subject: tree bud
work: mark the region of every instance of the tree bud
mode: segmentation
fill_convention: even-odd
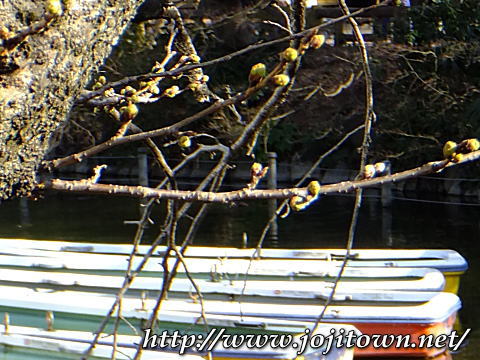
[[[280,75],[275,75],[273,78],[274,84],[280,86],[285,86],[290,82],[290,78],[288,75],[284,74],[278,74]]]
[[[284,59],[288,62],[292,62],[296,60],[298,56],[298,52],[296,49],[292,48],[286,48],[282,54],[283,59]]]

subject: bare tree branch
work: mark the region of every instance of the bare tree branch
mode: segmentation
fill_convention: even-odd
[[[228,192],[217,192],[195,191],[154,189],[146,187],[138,186],[99,184],[87,182],[80,180],[73,181],[52,179],[38,185],[36,190],[52,190],[65,192],[125,196],[137,198],[171,199],[191,202],[226,203],[243,200],[276,199],[286,199],[295,196],[308,196],[308,188],[291,188],[272,190],[252,190],[244,189]],[[480,159],[480,150],[466,155],[457,164],[446,160],[430,162],[418,167],[393,174],[369,179],[342,182],[335,184],[323,185],[319,194],[343,193],[365,188],[382,185],[388,183],[402,181],[423,175],[435,173],[445,168]]]
[[[125,136],[115,136],[105,142],[87,149],[81,152],[47,162],[43,165],[48,169],[56,168],[80,162],[84,159],[111,148],[123,144],[138,141],[145,140],[149,138],[170,135],[176,133],[182,128],[197,120],[201,119],[227,106],[238,103],[245,100],[249,97],[268,84],[272,77],[277,74],[282,70],[284,64],[283,59],[268,75],[256,84],[247,88],[246,90],[232,97],[225,100],[219,100],[205,109],[176,123],[166,127],[136,134]]]
[[[142,81],[159,77],[173,77],[185,72],[198,68],[210,66],[228,61],[234,58],[265,47],[275,45],[292,40],[301,38],[307,35],[313,31],[323,29],[352,17],[358,16],[367,11],[375,8],[385,6],[389,4],[391,0],[386,0],[380,3],[360,9],[354,12],[349,15],[345,15],[328,21],[319,25],[315,26],[289,36],[270,41],[265,42],[248,46],[238,51],[206,62],[186,65],[170,71],[166,71],[158,73],[151,73],[127,77],[117,81],[106,84],[105,86],[95,91],[85,92],[77,98],[77,103],[84,103],[93,98],[101,95],[110,88],[121,87],[134,82]]]

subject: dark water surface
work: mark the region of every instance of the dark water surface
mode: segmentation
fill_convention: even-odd
[[[472,328],[468,346],[459,353],[451,355],[454,360],[475,360],[480,358],[480,292],[478,287],[480,275],[480,204],[448,204],[443,202],[448,201],[459,203],[460,199],[432,199],[424,198],[420,201],[394,200],[390,210],[383,210],[379,199],[366,197],[363,203],[355,244],[359,248],[449,248],[457,250],[468,260],[470,268],[462,279],[460,294],[463,304],[460,316],[463,328]],[[96,198],[65,196],[50,196],[40,201],[17,201],[5,202],[0,205],[0,237],[95,242],[130,242],[135,229],[133,225],[124,225],[123,220],[136,220],[138,216],[138,201],[121,198]],[[279,222],[279,241],[267,241],[264,246],[298,248],[345,247],[353,203],[352,196],[330,196],[322,199],[307,211],[293,214]],[[195,244],[202,245],[241,246],[244,232],[248,234],[249,245],[254,245],[268,217],[266,203],[250,203],[232,207],[215,205],[201,226]],[[157,225],[153,225],[147,233],[147,240],[152,239]]]

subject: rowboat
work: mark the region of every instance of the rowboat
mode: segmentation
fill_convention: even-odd
[[[434,293],[428,301],[415,301],[413,298],[411,303],[399,304],[388,303],[381,306],[348,305],[331,305],[326,309],[323,322],[337,324],[348,324],[353,325],[366,335],[382,334],[401,335],[410,335],[412,342],[417,342],[420,335],[441,334],[449,334],[461,305],[457,296],[449,293]],[[45,312],[52,311],[55,318],[55,328],[86,331],[94,331],[114,300],[113,295],[85,293],[72,291],[39,291],[18,287],[0,286],[0,312],[9,312],[13,323],[20,325],[43,326]],[[263,303],[232,302],[205,300],[203,308],[210,326],[223,328],[232,333],[244,332],[247,327],[250,334],[280,333],[290,332],[298,334],[315,321],[324,308],[320,305],[287,305]],[[163,330],[172,330],[202,332],[206,331],[200,316],[202,307],[198,302],[173,299],[163,301],[159,316],[160,323]],[[122,305],[122,316],[129,321],[129,326],[121,323],[120,330],[122,334],[131,334],[132,326],[141,329],[156,301],[150,299],[124,298]],[[383,349],[375,348],[369,344],[363,348],[356,350],[356,355],[371,356],[433,356],[444,351],[446,348],[409,348],[392,346]],[[112,330],[111,325],[105,332]]]
[[[0,324],[0,354],[4,360],[34,360],[73,359],[78,360],[81,355],[85,353],[96,334],[89,332],[62,330],[47,331],[43,329],[31,327],[9,326],[7,333],[4,326]],[[234,349],[219,346],[211,353],[214,360],[241,359],[259,360],[264,359],[280,359],[291,360],[298,359],[297,351],[291,347],[283,349],[268,344],[261,349],[250,349],[243,345]],[[185,349],[187,353],[180,354],[170,347],[163,349],[158,348],[147,350],[143,350],[141,360],[201,360],[207,357],[207,351],[190,348]],[[139,336],[117,335],[117,345],[116,358],[120,360],[133,359],[138,344],[142,344],[146,340]],[[113,344],[113,334],[101,334],[98,342],[89,359],[111,359]],[[324,358],[318,351],[308,351],[301,357],[306,360],[313,359],[337,360],[352,359],[352,350],[343,351],[339,349],[332,348]],[[328,335],[325,327],[320,331],[316,332],[316,335]],[[334,326],[327,329],[340,330],[339,326]],[[297,338],[292,341],[301,341]]]
[[[0,324],[0,358],[3,360],[78,360],[87,350],[89,345],[87,341],[94,336],[90,333],[65,331],[46,331],[42,329],[28,327],[8,326],[8,331],[5,331],[5,326]],[[100,345],[98,345],[93,349],[92,355],[88,358],[94,360],[111,359],[112,351],[112,345],[103,340]],[[203,360],[204,358],[198,355],[181,355],[171,352],[162,352],[161,355],[162,360]],[[128,360],[132,359],[135,353],[135,349],[130,346],[123,346],[121,342],[117,348],[116,360]],[[142,352],[141,360],[159,360],[159,353],[155,351],[147,350]],[[127,342],[123,344],[135,344]]]
[[[321,281],[331,287],[342,267],[336,262],[313,262],[309,260],[297,260],[293,262],[289,260],[278,260],[210,259],[186,258],[185,262],[189,272],[195,279],[202,279],[217,282],[222,280],[235,281],[269,280],[284,281],[288,280]],[[60,272],[122,276],[127,268],[128,256],[119,255],[41,250],[10,248],[3,248],[0,252],[0,267],[4,269],[26,269],[38,271]],[[444,277],[440,272],[434,269],[416,268],[376,268],[346,267],[342,275],[341,285],[346,284],[351,288],[394,290],[437,291],[442,290],[444,286]],[[163,274],[163,268],[158,258],[153,258],[146,263],[139,276],[144,276],[161,278]],[[186,272],[184,266],[178,266],[178,277],[185,278]],[[134,268],[142,262],[143,256],[136,256],[132,262]],[[174,266],[176,259],[171,258],[168,263],[170,270]]]
[[[186,299],[197,296],[195,286],[200,290],[204,298],[212,300],[259,302],[263,303],[316,304],[323,303],[330,297],[333,290],[333,284],[319,281],[305,281],[301,282],[281,281],[270,282],[266,281],[225,281],[213,282],[205,280],[195,280],[195,285],[189,279],[174,279],[169,290],[169,298],[177,298]],[[54,290],[66,290],[99,293],[117,294],[124,282],[124,276],[112,276],[68,273],[68,272],[57,273],[33,271],[0,269],[0,285],[17,286],[32,288],[42,288]],[[378,282],[377,288],[369,288],[370,283],[339,283],[331,300],[335,303],[344,305],[355,304],[372,305],[386,303],[411,303],[413,298],[417,301],[428,301],[433,293],[424,291],[386,290],[390,288],[396,288],[395,281],[389,282]],[[162,279],[147,277],[136,277],[125,294],[130,297],[145,297],[156,298],[162,286]]]
[[[446,281],[445,291],[455,293],[459,292],[460,276],[469,268],[466,261],[457,251],[442,249],[437,250],[425,249],[355,249],[350,254],[348,260],[348,267],[383,267],[434,268],[439,270],[444,274]],[[247,259],[256,258],[264,260],[306,260],[315,261],[315,264],[321,262],[339,264],[345,259],[346,249],[261,249],[259,253],[253,248],[246,249],[215,247],[205,247],[191,246],[186,251],[184,256],[188,257],[212,259]],[[46,241],[11,239],[0,239],[0,244],[2,248],[12,247],[22,249],[30,249],[82,253],[108,254],[127,255],[133,250],[131,245],[118,244],[78,243],[68,243],[56,241]],[[140,245],[137,252],[140,256],[149,251],[149,245]],[[163,257],[166,251],[166,247],[159,247],[153,256],[158,257]],[[303,262],[295,266],[295,268],[303,268]],[[311,264],[305,268],[312,268]]]
[[[382,306],[328,306],[322,321],[329,323],[348,323],[355,326],[363,334],[373,339],[377,335],[384,336],[388,339],[401,337],[400,343],[416,344],[413,346],[390,346],[383,348],[375,347],[372,343],[364,342],[361,348],[356,347],[355,356],[364,356],[368,357],[381,356],[393,356],[430,357],[436,356],[445,351],[446,347],[434,348],[420,347],[422,337],[433,337],[442,334],[450,334],[453,329],[457,313],[461,306],[460,300],[456,295],[449,293],[437,293],[427,302],[420,302],[403,306],[386,305]],[[203,305],[207,314],[218,314],[259,317],[311,322],[315,320],[323,307],[304,305],[304,306],[223,302],[208,301]],[[166,309],[177,309],[186,305],[173,301],[166,304]]]
[[[202,320],[201,313],[196,311],[190,312],[184,307],[181,311],[165,309],[161,306],[155,334],[166,332],[171,336],[177,330],[181,336],[202,335],[204,340],[211,332],[214,336],[221,335],[221,339],[211,351],[214,359],[296,359],[299,351],[293,344],[302,344],[301,337],[305,335],[309,325],[303,322],[274,319],[255,318],[223,315],[207,315],[207,324]],[[45,313],[50,320],[50,326],[56,330],[49,332],[51,338],[55,333],[62,334],[62,330],[94,333],[113,302],[112,296],[67,291],[53,292],[40,292],[18,287],[6,287],[0,286],[0,312],[9,313],[10,322],[16,326],[31,326],[39,328],[46,328]],[[118,334],[135,337],[135,341],[126,341],[126,337],[119,337],[122,346],[127,347],[139,343],[141,334],[155,301],[127,298],[122,301],[122,320],[118,330]],[[281,337],[289,341],[286,347],[264,346],[251,349],[245,346],[235,348],[226,346],[225,337],[236,335],[238,340],[241,335]],[[353,358],[353,349],[345,346],[334,349],[325,354],[328,344],[313,347],[307,342],[302,355],[304,359],[349,360]],[[359,333],[353,326],[342,324],[322,324],[311,335],[325,337],[333,333],[348,332]],[[174,351],[185,350],[198,352],[198,348],[184,348],[180,345],[174,348],[166,346],[167,350]],[[113,329],[113,322],[104,330],[108,335]],[[208,350],[200,348],[202,356]],[[105,345],[106,340],[102,336],[101,344]],[[153,345],[148,338],[146,344]],[[181,308],[181,302],[175,306]],[[148,333],[148,337],[154,336]]]

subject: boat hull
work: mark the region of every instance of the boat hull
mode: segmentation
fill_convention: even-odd
[[[27,327],[10,326],[7,333],[5,328],[2,324],[0,336],[0,358],[3,360],[78,360],[87,350],[89,346],[88,342],[83,340],[86,337],[79,338],[78,333],[66,332],[48,332],[37,328]],[[106,360],[111,359],[112,350],[112,346],[100,344],[93,349],[89,359],[94,360]],[[162,352],[161,355],[162,360],[203,360],[203,357],[196,355],[185,355],[183,356],[173,353]],[[135,353],[135,349],[131,347],[127,347],[119,345],[117,349],[116,359],[121,360],[132,359]],[[159,360],[159,352],[145,350],[142,355],[142,360]],[[89,339],[93,338],[93,334],[90,334]]]
[[[365,334],[410,334],[412,341],[421,334],[449,334],[457,312],[460,307],[460,300],[454,294],[440,293],[433,296],[428,302],[405,306],[328,306],[323,319],[324,323],[356,325]],[[55,318],[55,328],[72,329],[87,331],[95,331],[115,298],[108,295],[95,295],[69,291],[48,293],[36,292],[28,289],[0,287],[0,312],[9,312],[13,324],[45,326],[45,311],[52,311]],[[212,328],[227,328],[229,333],[274,334],[289,332],[299,333],[316,321],[324,307],[316,305],[286,305],[209,301],[204,301],[203,309]],[[192,333],[206,333],[201,316],[202,306],[192,301],[167,300],[163,302],[159,316],[161,327],[159,331],[168,330],[188,331]],[[143,323],[147,318],[156,301],[124,298],[122,305],[122,316],[139,331],[144,327]],[[413,356],[430,356],[445,351],[444,347],[436,349],[412,348],[407,351],[390,347],[385,349],[367,348],[363,350],[370,356],[408,355]],[[132,329],[122,322],[121,333],[132,334]],[[111,326],[106,332],[112,331]]]
[[[283,303],[303,305],[323,304],[330,296],[333,290],[333,283],[318,281],[303,281],[299,282],[285,281],[219,281],[195,280],[195,287],[189,279],[174,279],[169,288],[168,298],[186,299],[197,296],[196,287],[200,290],[204,299],[213,300],[254,302],[265,303]],[[35,271],[0,269],[0,285],[30,288],[41,288],[59,291],[64,290],[105,294],[117,294],[124,283],[124,276],[108,276],[88,274],[58,273]],[[408,286],[404,289],[395,281],[358,281],[344,282],[340,281],[332,298],[333,304],[352,305],[358,304],[367,305],[379,305],[385,303],[391,303],[402,304],[421,301],[429,301],[433,292],[408,290]],[[143,297],[153,299],[159,295],[163,280],[153,277],[137,277],[130,285],[126,293],[128,297]],[[438,277],[430,276],[429,278],[434,280],[444,276],[437,272]]]
[[[321,281],[333,284],[342,269],[340,264],[333,262],[302,260],[277,260],[213,259],[186,258],[184,261],[190,274],[196,279],[209,280],[213,282],[226,281],[262,280],[283,281],[287,280],[304,281]],[[127,255],[114,255],[79,253],[24,249],[2,249],[2,255],[0,259],[0,267],[7,269],[28,269],[37,271],[62,272],[122,276],[127,268],[128,260]],[[359,288],[370,289],[430,291],[438,291],[443,289],[445,280],[440,272],[434,269],[416,268],[353,267],[347,266],[343,271],[340,285],[348,283],[352,287],[355,282]],[[140,276],[157,277],[162,277],[163,269],[158,259],[152,258],[143,267]],[[133,270],[142,263],[143,256],[135,256],[132,261]],[[186,278],[186,270],[180,265],[177,274],[177,278]],[[171,258],[168,262],[170,270],[175,266],[176,259]]]
[[[32,327],[9,326],[6,332],[4,326],[0,325],[0,353],[2,360],[23,360],[78,359],[83,355],[94,338],[95,333],[65,330],[48,331]],[[263,360],[267,359],[288,360],[299,359],[296,349],[275,347],[268,344],[259,349],[251,349],[244,345],[229,349],[218,345],[210,354],[214,360],[230,360],[234,359],[251,360]],[[182,354],[170,348],[162,348],[158,347],[148,348],[143,348],[141,360],[203,360],[209,357],[208,351],[199,350],[194,347],[186,349]],[[137,349],[137,344],[142,344],[142,338],[138,336],[117,335],[116,339],[117,349],[116,358],[120,360],[132,359]],[[328,354],[321,354],[322,348],[315,352],[308,348],[304,355],[300,357],[306,360],[353,360],[353,349],[338,348],[329,350]],[[112,334],[101,333],[90,358],[95,360],[111,358],[114,339]],[[327,333],[330,329],[324,328],[314,334],[319,335]],[[336,330],[339,326],[330,328]],[[293,341],[299,341],[296,337]]]
[[[468,265],[465,259],[454,250],[440,249],[436,250],[418,249],[354,249],[350,254],[347,267],[388,267],[401,268],[405,267],[414,268],[422,267],[427,268],[434,268],[442,271],[446,279],[445,291],[457,294],[461,275],[467,270]],[[270,259],[297,260],[306,260],[333,263],[337,265],[345,258],[346,250],[342,249],[261,249],[259,253],[254,249],[191,246],[186,251],[184,256],[188,258],[223,259],[249,259],[254,258],[266,260]],[[17,239],[0,239],[0,246],[4,248],[33,249],[54,252],[58,251],[71,253],[125,255],[130,253],[132,246],[123,244],[75,243],[68,243],[53,241],[45,241]],[[166,251],[166,247],[159,247],[152,257],[163,257]],[[141,245],[136,252],[141,255],[149,251],[149,245]],[[299,267],[303,264],[299,263]]]
[[[351,324],[356,326],[363,334],[371,338],[377,334],[386,334],[398,339],[398,343],[406,344],[407,339],[410,346],[386,346],[382,351],[386,356],[393,357],[422,357],[429,358],[437,356],[445,352],[446,348],[441,346],[440,348],[423,346],[420,348],[418,344],[428,343],[428,339],[435,340],[435,336],[443,334],[449,334],[453,331],[453,327],[458,313],[454,312],[446,320],[431,323],[409,324],[395,324],[373,323],[368,324],[351,322]],[[379,348],[371,345],[364,347],[355,347],[355,357],[373,357],[378,356]],[[386,338],[387,344],[392,340],[390,338]]]

